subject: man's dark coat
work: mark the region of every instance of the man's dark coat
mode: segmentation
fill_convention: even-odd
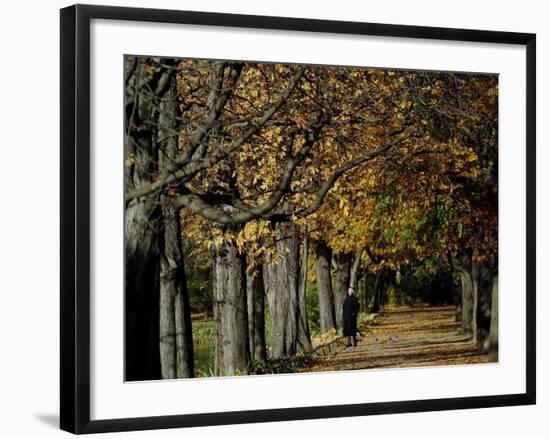
[[[357,316],[359,309],[359,304],[357,298],[353,295],[347,295],[343,305],[343,336],[355,336],[357,331]]]

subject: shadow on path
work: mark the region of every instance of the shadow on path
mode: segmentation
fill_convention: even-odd
[[[480,353],[472,339],[460,333],[460,323],[455,321],[456,308],[452,306],[386,306],[373,323],[359,328],[360,339],[356,347],[343,347],[333,352],[318,357],[304,368],[302,372],[353,370],[363,369],[474,364],[489,362],[486,354]]]

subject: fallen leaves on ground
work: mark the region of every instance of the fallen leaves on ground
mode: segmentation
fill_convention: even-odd
[[[309,363],[298,372],[353,370],[363,369],[473,364],[489,362],[487,355],[480,353],[472,339],[460,333],[460,323],[455,321],[456,307],[452,306],[386,306],[373,322],[365,321],[359,323],[360,338],[356,347],[343,347],[326,354],[317,356],[315,360]]]

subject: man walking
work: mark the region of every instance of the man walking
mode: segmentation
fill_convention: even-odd
[[[343,306],[343,334],[347,339],[347,347],[353,346],[357,345],[356,337],[357,329],[357,316],[359,309],[359,303],[357,299],[354,294],[354,288],[350,286],[348,289],[348,293],[344,301]]]

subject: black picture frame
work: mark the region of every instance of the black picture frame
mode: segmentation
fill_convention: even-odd
[[[535,230],[536,91],[536,34],[351,22],[152,9],[80,5],[75,5],[60,10],[60,41],[61,57],[60,70],[61,108],[60,119],[61,143],[60,159],[61,171],[60,248],[61,252],[60,325],[60,428],[75,434],[152,429],[340,417],[536,404],[536,355],[535,286],[536,242]],[[514,394],[340,405],[175,415],[132,418],[90,420],[90,140],[90,23],[91,19],[121,20],[299,31],[472,42],[513,44],[526,46],[526,157],[527,161],[526,228],[526,392]]]

